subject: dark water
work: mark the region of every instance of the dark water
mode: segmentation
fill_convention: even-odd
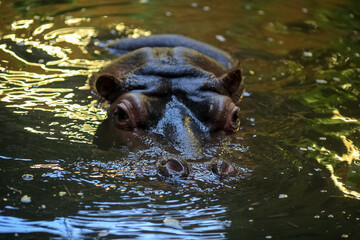
[[[360,239],[360,99],[360,5],[358,1],[325,0],[311,1],[158,1],[32,0],[28,1],[7,1],[0,2],[0,180],[0,239],[43,239],[153,238],[166,239]],[[241,172],[238,177],[221,180],[211,173],[204,162],[194,163],[192,177],[174,182],[164,181],[157,173],[154,164],[164,153],[177,153],[150,137],[139,136],[121,146],[108,146],[107,150],[93,143],[94,136],[106,117],[106,110],[97,107],[97,101],[89,93],[87,78],[114,56],[100,46],[103,41],[123,37],[135,37],[158,33],[171,33],[182,34],[214,45],[230,52],[241,61],[247,85],[245,97],[241,103],[241,123],[239,132],[233,135],[215,136],[206,153],[209,158],[221,158],[234,163]]]

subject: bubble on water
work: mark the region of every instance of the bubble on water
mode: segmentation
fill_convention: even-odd
[[[316,79],[316,83],[322,84],[326,84],[328,82],[326,80],[320,79]]]
[[[168,11],[164,14],[169,17],[172,16],[172,13]]]
[[[31,197],[27,195],[25,195],[21,198],[21,202],[24,203],[30,203],[31,201]]]
[[[191,7],[196,8],[198,7],[198,3],[194,2],[195,3],[191,3]]]
[[[226,41],[225,37],[224,37],[221,35],[216,35],[216,39],[220,41],[221,42],[225,42]]]
[[[265,12],[263,10],[259,10],[257,13],[260,15],[265,15]]]
[[[23,175],[22,176],[23,180],[28,181],[35,179],[34,178],[32,174],[25,174]]]
[[[204,6],[203,9],[205,11],[210,11],[210,7],[208,6]]]
[[[225,228],[226,227],[230,227],[232,222],[231,220],[225,220],[223,224]]]
[[[66,192],[62,191],[60,192],[59,193],[60,198],[61,197],[66,195]]]
[[[308,13],[308,9],[306,8],[302,8],[302,12],[304,13]]]
[[[308,57],[312,57],[313,56],[312,52],[305,52],[307,51],[303,52],[303,56]]]
[[[183,229],[181,225],[179,220],[169,218],[165,218],[163,221],[165,226],[174,228],[179,229]]]
[[[99,232],[98,237],[98,238],[107,237],[109,234],[109,232],[101,231],[103,232]]]
[[[288,195],[286,194],[279,194],[279,197],[277,197],[281,199],[288,198]]]

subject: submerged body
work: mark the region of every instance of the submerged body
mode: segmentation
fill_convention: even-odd
[[[109,45],[108,48],[121,56],[92,76],[90,82],[93,92],[103,99],[109,102],[110,106],[108,111],[109,125],[114,129],[121,132],[142,130],[160,135],[168,141],[181,155],[190,156],[189,152],[196,153],[201,149],[204,139],[209,138],[211,133],[219,131],[232,132],[238,128],[238,113],[239,109],[235,104],[240,100],[243,90],[241,79],[241,72],[236,62],[226,53],[212,46],[179,35],[154,35],[154,36],[120,40]],[[187,172],[186,162],[171,158],[160,162],[158,168],[183,173]],[[233,168],[224,163],[217,166],[214,172],[225,173],[233,172]]]

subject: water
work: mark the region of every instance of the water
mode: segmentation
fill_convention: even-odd
[[[359,33],[360,5],[355,1],[249,1],[90,1],[9,1],[0,2],[1,23],[0,30],[0,180],[0,235],[2,239],[15,238],[91,239],[102,238],[219,239],[358,239],[360,219],[359,99],[360,57]],[[106,114],[89,92],[86,78],[115,56],[101,48],[103,42],[124,36],[134,37],[158,33],[171,33],[182,34],[211,44],[230,52],[241,61],[247,86],[244,98],[240,105],[241,124],[238,134],[214,136],[205,154],[210,158],[222,158],[235,164],[240,171],[238,177],[220,180],[209,171],[207,162],[194,162],[192,177],[173,182],[160,178],[154,164],[164,153],[175,154],[171,148],[152,136],[128,134],[126,143],[118,146],[94,144],[93,140],[106,118]]]

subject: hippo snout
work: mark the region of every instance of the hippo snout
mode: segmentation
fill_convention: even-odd
[[[166,157],[157,161],[156,165],[160,175],[166,178],[182,178],[190,176],[192,170],[196,171],[196,166],[193,170],[191,166],[191,160],[190,162],[178,157],[170,156],[172,157]],[[208,170],[222,179],[229,177],[235,177],[239,172],[236,167],[232,164],[228,162],[220,160],[215,160],[210,162],[204,163],[209,166],[207,168]]]

